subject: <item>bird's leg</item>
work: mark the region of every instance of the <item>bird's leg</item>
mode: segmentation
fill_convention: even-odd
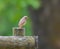
[[[24,27],[21,25],[18,27],[21,29]]]

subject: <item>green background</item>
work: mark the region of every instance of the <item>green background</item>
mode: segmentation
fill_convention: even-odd
[[[39,0],[0,0],[0,35],[3,36],[11,36],[12,34],[12,28],[14,27],[18,27],[18,23],[21,18],[26,15],[29,17],[30,15],[27,8],[30,4],[34,9],[38,9],[40,5]],[[26,35],[32,35],[31,22],[32,22],[30,18],[29,18],[26,25],[25,24]]]

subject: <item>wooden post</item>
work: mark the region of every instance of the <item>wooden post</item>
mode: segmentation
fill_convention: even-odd
[[[14,27],[13,30],[13,36],[25,36],[25,28],[21,28],[21,29],[18,27]]]
[[[19,29],[21,28],[15,27],[13,29],[13,36],[0,36],[0,49],[38,49],[38,44],[37,46],[38,41],[36,40],[38,40],[37,36],[25,36],[25,28]]]

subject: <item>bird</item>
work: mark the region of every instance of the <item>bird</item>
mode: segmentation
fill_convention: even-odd
[[[20,29],[23,28],[24,24],[25,25],[28,18],[28,16],[25,16],[21,18],[18,24],[18,26]]]

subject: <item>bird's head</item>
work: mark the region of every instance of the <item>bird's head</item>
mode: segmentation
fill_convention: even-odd
[[[28,16],[24,16],[25,19],[28,19]]]

